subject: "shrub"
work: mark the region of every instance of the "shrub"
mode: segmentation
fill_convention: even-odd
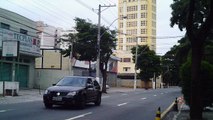
[[[201,91],[203,108],[207,106],[211,106],[213,102],[213,69],[213,65],[208,63],[209,62],[203,61],[202,60],[201,67],[201,74],[200,72],[201,78]],[[190,101],[191,85],[191,61],[188,61],[182,65],[180,69],[180,75],[182,83],[182,92],[184,96],[184,98],[186,102],[186,104],[190,105]]]

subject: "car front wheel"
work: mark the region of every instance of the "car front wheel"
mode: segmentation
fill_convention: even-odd
[[[94,102],[96,106],[100,106],[101,102],[101,95],[99,94],[95,102]]]
[[[44,103],[45,107],[49,109],[52,108],[53,105],[49,103]]]
[[[79,103],[79,107],[80,109],[84,109],[86,104],[86,97],[84,96],[82,96],[81,101]]]

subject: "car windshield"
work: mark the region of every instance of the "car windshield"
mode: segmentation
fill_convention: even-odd
[[[86,84],[86,80],[87,78],[73,77],[65,77],[59,81],[56,85],[59,86],[69,86],[80,87],[84,87]]]

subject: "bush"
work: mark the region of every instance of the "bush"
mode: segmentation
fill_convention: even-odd
[[[201,67],[201,91],[203,106],[203,108],[207,106],[211,106],[213,102],[213,88],[213,65],[208,63],[209,62],[203,61],[202,60]],[[190,101],[191,85],[191,61],[188,61],[182,65],[180,69],[180,75],[182,82],[182,92],[184,96],[184,98],[186,102],[186,104],[190,105]]]

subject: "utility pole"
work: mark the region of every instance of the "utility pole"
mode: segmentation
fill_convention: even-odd
[[[115,5],[107,5],[101,6],[99,3],[98,16],[98,28],[97,43],[97,49],[98,53],[96,63],[96,78],[99,83],[100,83],[100,41],[101,37],[100,33],[101,19],[101,14],[102,10],[101,12],[101,7],[108,7],[106,8],[111,7],[115,7]]]

